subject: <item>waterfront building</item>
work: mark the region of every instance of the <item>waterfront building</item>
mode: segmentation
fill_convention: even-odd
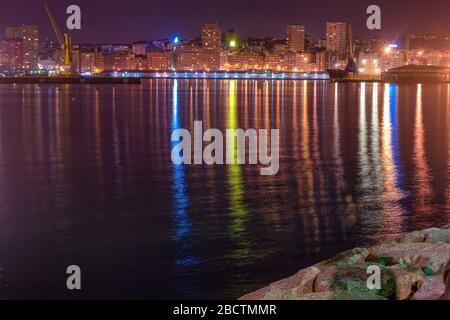
[[[202,47],[205,49],[209,49],[216,50],[221,48],[222,42],[222,32],[220,27],[217,22],[206,22],[202,27]]]
[[[289,25],[287,29],[287,40],[288,48],[290,52],[299,53],[304,51],[305,49],[305,26],[303,25],[297,24],[295,25]]]
[[[267,53],[265,57],[265,67],[263,67],[267,70],[280,71],[284,69],[285,69],[286,64],[285,60],[284,55],[276,53]]]
[[[131,66],[130,70],[139,71],[144,71],[149,70],[149,66],[147,57],[144,55],[135,55],[137,56],[132,56]]]
[[[203,70],[203,48],[198,46],[182,46],[177,48],[176,52],[175,61],[176,69],[184,71],[198,71]]]
[[[304,72],[313,71],[314,67],[310,62],[311,62],[311,58],[309,55],[302,53],[304,54],[296,53],[290,53],[285,56],[285,68],[283,68],[287,71],[296,72]]]
[[[125,52],[118,52],[120,53],[105,54],[101,55],[104,61],[104,70],[115,70],[113,71],[129,70],[133,69],[133,55]]]
[[[229,51],[225,50],[221,50],[220,53],[220,70],[222,71],[226,71],[227,69],[228,63],[228,59]]]
[[[141,70],[136,68],[136,61],[134,55],[129,53],[101,53],[93,52],[91,53],[80,53],[80,66],[81,72],[87,72],[98,73],[102,72],[106,70],[118,71],[129,70]],[[144,64],[145,68],[148,68],[148,65]]]
[[[337,55],[338,59],[343,59],[348,54],[350,46],[351,34],[351,25],[345,22],[326,22],[326,50],[331,53]]]
[[[203,48],[203,70],[208,71],[218,71],[220,70],[221,60],[221,50],[219,49],[215,49]]]
[[[95,67],[94,56],[95,55],[99,54],[98,53],[92,52],[83,52],[81,53],[80,62],[80,68],[81,72],[93,72]]]
[[[315,67],[317,71],[325,71],[329,69],[330,69],[330,65],[329,61],[330,59],[329,52],[325,51],[317,51],[315,55]]]
[[[227,64],[225,69],[231,71],[238,71],[255,70],[259,70],[264,69],[264,58],[262,55],[254,54],[234,54],[232,53],[228,55]]]
[[[148,64],[148,70],[163,71],[170,70],[172,67],[172,52],[170,51],[152,51],[147,54]]]
[[[2,58],[0,62],[0,69],[13,70],[20,70],[24,68],[24,58],[23,41],[18,39],[5,39],[0,41],[0,54]]]
[[[11,39],[22,40],[23,44],[23,68],[26,70],[32,70],[38,68],[38,61],[39,39],[39,34],[37,26],[27,26],[23,25],[18,27],[5,27],[5,39]]]
[[[381,54],[379,58],[380,60],[380,68],[385,71],[394,68],[402,66],[405,64],[405,50],[395,49],[387,47],[386,47],[382,55]]]

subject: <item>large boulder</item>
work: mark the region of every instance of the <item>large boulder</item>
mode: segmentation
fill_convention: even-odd
[[[426,242],[424,243],[393,243],[383,244],[370,248],[369,249],[370,254],[380,259],[387,258],[391,260],[391,265],[399,264],[414,265],[421,268],[426,268],[430,270],[435,274],[442,270],[450,259],[450,245],[445,243],[434,243]]]
[[[406,300],[411,298],[416,291],[422,284],[424,280],[424,274],[421,269],[416,267],[412,267],[404,268],[398,265],[388,269],[394,274],[395,282],[395,300]]]
[[[450,244],[450,229],[442,229],[432,228],[434,229],[429,229],[424,231],[426,235],[426,240],[428,241],[439,242],[443,242],[449,244]]]
[[[425,242],[427,238],[425,231],[415,231],[402,236],[398,241],[400,243],[412,243]]]
[[[294,300],[306,295],[305,294],[313,292],[313,285],[316,278],[321,272],[319,268],[313,267],[302,270],[293,276],[283,280],[273,283],[267,287],[250,294],[242,297],[240,300]]]
[[[314,292],[319,293],[329,292],[333,291],[333,279],[337,272],[337,267],[335,266],[331,266],[323,270],[323,272],[318,275],[315,282],[314,287]]]
[[[417,291],[412,298],[412,300],[440,300],[444,298],[446,293],[446,286],[444,282],[444,278],[442,274],[430,277],[426,277],[423,282],[423,283]]]
[[[397,241],[400,243],[407,243],[430,242],[442,242],[450,244],[450,229],[431,228],[425,230],[412,232],[404,235]]]

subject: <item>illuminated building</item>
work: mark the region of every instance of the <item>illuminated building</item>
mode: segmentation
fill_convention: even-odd
[[[222,31],[217,22],[207,22],[202,27],[202,44],[203,50],[201,60],[202,58],[202,69],[208,71],[218,71],[220,68],[220,51],[222,43]],[[198,64],[197,59],[200,59],[195,51],[193,64]]]
[[[351,25],[347,23],[343,22],[327,22],[326,27],[326,51],[337,54],[339,58],[344,58],[347,54],[349,49],[351,33]]]
[[[229,52],[225,50],[221,50],[220,53],[220,70],[226,70],[228,63],[228,56]]]
[[[23,69],[23,61],[24,57],[23,46],[23,41],[14,39],[6,39],[0,41],[0,54],[2,58],[0,62],[0,69],[15,70]]]
[[[103,54],[102,56],[104,60],[104,69],[107,70],[112,70],[116,71],[127,70],[133,69],[133,56],[132,54],[124,53],[114,53],[112,54]]]
[[[88,53],[81,53],[81,62],[80,60],[81,67],[81,72],[91,72],[95,73],[95,69],[99,67],[99,57],[101,53],[90,52]],[[102,67],[101,65],[102,69],[103,71],[103,65]]]
[[[371,57],[372,56],[365,57],[361,55],[360,56],[358,74],[360,76],[379,77],[381,74],[382,70],[379,63],[380,63],[379,59]]]
[[[135,59],[133,54],[125,53],[81,53],[81,62],[80,60],[81,67],[81,71],[84,72],[100,73],[106,70],[118,71],[127,70],[133,70],[137,68]],[[147,64],[144,64],[145,68],[148,68]]]
[[[269,53],[265,55],[264,69],[276,71],[277,70],[282,70],[286,68],[286,62],[284,56],[284,55],[279,54],[275,53]]]
[[[144,55],[138,55],[131,58],[131,66],[130,70],[143,71],[144,71],[149,69],[148,58]]]
[[[34,26],[22,26],[18,27],[5,27],[5,39],[17,39],[22,40],[23,44],[23,65],[24,69],[29,70],[38,69],[38,58],[39,42],[39,38],[38,27]]]
[[[202,45],[204,49],[220,49],[222,41],[221,29],[218,24],[219,23],[213,22],[207,22],[209,23],[205,23],[202,27]]]
[[[302,72],[308,72],[317,71],[316,65],[312,55],[304,53],[294,53],[290,53],[282,54],[270,53],[266,53],[264,61],[264,69],[273,71]]]
[[[203,70],[203,48],[196,46],[182,46],[177,48],[175,62],[176,60],[176,69],[186,71],[196,71]]]
[[[287,40],[289,51],[292,52],[299,53],[304,51],[305,49],[305,26],[303,25],[289,25],[287,29]]]
[[[228,57],[227,64],[225,70],[235,71],[258,70],[264,69],[264,58],[262,55],[252,54],[229,54]]]
[[[221,49],[205,49],[204,47],[203,52],[203,69],[207,71],[216,71],[220,70],[221,53]]]
[[[153,51],[147,54],[148,64],[148,69],[153,70],[159,71],[163,71],[171,69],[172,63],[172,53],[169,51]]]
[[[286,63],[286,69],[287,71],[298,72],[306,72],[313,71],[315,65],[311,64],[311,60],[312,60],[310,56],[306,54],[294,53],[290,53],[285,56]]]
[[[405,64],[404,59],[404,50],[401,50],[389,47],[386,47],[383,51],[382,55],[379,56],[380,63],[380,68],[385,71],[394,68],[402,66]]]
[[[329,69],[330,69],[329,58],[329,53],[326,51],[320,51],[316,53],[315,60],[315,67],[317,71],[325,71]]]

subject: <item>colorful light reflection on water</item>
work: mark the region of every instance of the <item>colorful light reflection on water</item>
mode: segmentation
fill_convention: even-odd
[[[161,79],[151,79],[136,85],[0,85],[0,298],[69,298],[61,278],[67,265],[77,263],[86,269],[87,288],[80,295],[87,298],[234,298],[346,249],[393,237],[404,231],[450,224],[450,85],[333,84],[324,81]],[[173,129],[181,128],[192,129],[195,120],[203,121],[205,128],[280,129],[280,173],[273,177],[260,176],[258,166],[188,166],[172,164],[170,157],[173,144],[170,140]]]

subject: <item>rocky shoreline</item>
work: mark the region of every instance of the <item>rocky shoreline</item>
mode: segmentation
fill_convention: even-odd
[[[434,228],[405,234],[395,241],[381,244],[368,248],[358,248],[341,254],[333,258],[302,270],[293,276],[271,284],[264,288],[239,298],[244,301],[259,300],[449,300],[450,229],[440,229]],[[367,281],[370,276],[367,269],[374,266],[381,271],[381,289],[370,290],[367,285]]]

